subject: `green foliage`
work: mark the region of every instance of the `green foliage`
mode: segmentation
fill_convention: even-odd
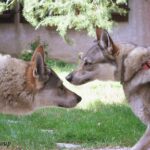
[[[1,14],[5,11],[11,9],[13,6],[14,8],[15,2],[17,0],[1,0],[0,3],[0,14]]]
[[[47,67],[54,68],[54,70],[60,72],[65,71],[69,71],[74,68],[75,68],[76,65],[72,64],[69,64],[63,61],[50,59],[46,58],[46,64],[49,66]],[[23,51],[23,52],[20,56],[19,58],[26,61],[30,61],[33,54],[38,45],[40,45],[42,43],[42,44],[44,47],[45,51],[45,55],[47,56],[47,52],[46,50],[47,44],[44,42],[41,42],[40,37],[37,37],[37,39],[29,44],[30,46],[30,50],[27,50]]]
[[[41,26],[56,26],[58,31],[63,38],[66,34],[68,28],[69,29],[74,28],[75,30],[86,29],[89,34],[91,35],[95,31],[95,27],[97,26],[102,28],[109,29],[112,27],[113,23],[111,19],[111,13],[114,12],[120,12],[118,13],[123,14],[126,12],[122,9],[120,8],[115,4],[118,3],[126,3],[126,0],[118,0],[115,2],[111,0],[68,0],[60,0],[56,1],[50,0],[41,0],[39,3],[38,0],[34,0],[31,2],[30,0],[26,0],[23,4],[24,4],[24,15],[29,22],[34,26],[37,28]]]
[[[25,51],[20,55],[20,59],[27,61],[30,61],[33,53],[31,50],[27,50]]]
[[[47,59],[46,62],[46,63],[48,66],[48,67],[53,69],[58,73],[67,72],[67,73],[72,70],[75,69],[76,65],[74,64],[69,64],[63,61],[51,59]]]
[[[56,0],[31,0],[18,0],[23,6],[23,14],[27,21],[35,27],[38,28],[42,26],[53,26],[57,27],[57,30],[62,37],[65,37],[68,29],[74,28],[75,30],[79,30],[83,29],[87,30],[88,34],[91,35],[95,32],[95,27],[99,27],[107,29],[111,29],[113,25],[113,21],[111,19],[111,13],[113,12],[117,12],[121,14],[125,14],[126,12],[123,8],[119,8],[117,4],[125,3],[128,1],[126,0]],[[3,7],[7,4],[3,3],[3,4]],[[15,0],[7,0],[10,1],[10,2]]]
[[[60,72],[65,72],[66,71],[67,72],[74,68],[75,68],[76,65],[72,64],[69,64],[63,61],[51,59],[46,59],[46,63],[49,68],[53,68],[55,71]],[[30,61],[33,54],[34,53],[30,50],[26,51],[25,52],[21,54],[20,59],[27,61]]]
[[[47,45],[48,46],[45,42],[41,42],[40,39],[40,37],[36,37],[38,38],[34,40],[36,41],[34,41],[29,44],[30,46],[30,50],[27,50],[23,51],[23,52],[20,57],[22,59],[26,61],[30,61],[33,54],[36,48],[41,44],[43,45],[44,49],[46,49]],[[45,54],[47,55],[47,51],[45,50]]]
[[[39,46],[41,42],[40,41],[40,37],[37,37],[37,39],[35,39],[35,41],[31,43],[30,44],[30,48],[32,51],[33,53],[35,49]],[[44,45],[45,45],[45,44],[44,43]]]

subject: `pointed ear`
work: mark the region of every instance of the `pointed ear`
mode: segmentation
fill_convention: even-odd
[[[101,36],[102,30],[101,28],[97,27],[96,28],[96,33],[97,41],[99,41]]]
[[[102,32],[100,40],[100,43],[99,43],[103,50],[105,50],[110,54],[112,54],[110,55],[114,54],[113,49],[113,42],[111,38],[106,30],[102,31]]]
[[[37,54],[38,53],[40,53],[44,61],[44,49],[42,45],[39,45],[35,50],[31,59],[31,61],[34,61]]]
[[[40,80],[43,80],[45,76],[45,67],[43,57],[41,53],[39,52],[37,52],[35,56],[33,61],[34,65],[33,72],[33,77]]]
[[[102,31],[101,37],[100,40],[100,44],[103,49],[105,49],[112,46],[112,43],[110,42],[112,42],[110,37],[107,31],[103,30],[105,31]]]

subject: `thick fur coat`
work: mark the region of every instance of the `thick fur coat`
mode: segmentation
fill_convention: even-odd
[[[108,74],[111,70],[111,76],[113,73],[113,77],[107,79],[109,80],[113,78],[116,80],[121,82],[123,86],[124,92],[129,103],[134,113],[143,123],[147,125],[147,129],[145,133],[137,143],[131,150],[147,150],[150,146],[150,47],[142,47],[127,43],[114,43],[107,31],[102,31],[101,34],[96,34],[98,35],[96,44],[87,51],[81,59],[81,62],[78,69],[69,74],[66,78],[68,81],[74,84],[82,84],[95,79],[103,80],[104,77],[98,72],[103,72],[103,69],[100,68],[101,65],[106,66],[106,64],[111,66],[111,69],[107,68],[108,72],[105,73]],[[110,77],[107,74],[106,77]]]
[[[30,90],[26,87],[27,85],[26,78],[27,80],[26,73],[27,63],[21,60],[16,59],[9,56],[4,56],[0,55],[0,97],[0,110],[5,113],[7,112],[12,113],[14,110],[17,114],[18,113],[23,110],[25,112],[31,111],[33,109],[33,105],[32,104],[34,100],[34,96]]]
[[[26,62],[22,60],[14,58],[8,55],[4,56],[0,54],[0,112],[5,113],[14,114],[18,115],[19,114],[24,114],[33,112],[35,109],[43,107],[47,107],[52,105],[64,107],[74,107],[81,99],[81,97],[66,88],[61,80],[54,71],[50,68],[48,68],[44,61],[44,51],[42,46],[39,46],[35,51],[32,57],[30,62]]]

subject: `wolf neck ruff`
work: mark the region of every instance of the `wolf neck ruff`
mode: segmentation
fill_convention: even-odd
[[[121,69],[121,79],[120,77],[121,84],[124,84],[125,81],[124,80],[125,66],[124,65],[125,59],[126,59],[128,55],[124,55],[122,56]],[[145,70],[145,71],[150,69],[150,60],[147,61],[141,65],[141,69],[139,70]]]
[[[124,64],[125,60],[128,56],[130,54],[125,54],[127,55],[123,55],[121,61],[122,59],[121,64],[121,72],[120,70],[121,74],[120,72],[120,78],[119,76],[122,85],[123,85],[125,81],[124,80],[125,67]],[[117,65],[115,59],[111,59],[111,58],[107,56],[103,48],[99,43],[98,41],[98,45],[102,52],[105,57],[106,59],[107,57],[107,59],[111,64],[116,65]],[[150,68],[150,60],[149,60],[144,63],[142,65],[140,70],[149,70]]]

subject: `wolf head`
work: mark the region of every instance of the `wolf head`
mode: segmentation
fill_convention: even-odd
[[[97,39],[92,47],[82,56],[80,56],[80,63],[77,69],[71,73],[66,77],[67,80],[72,83],[78,85],[83,84],[89,81],[96,80],[94,79],[107,80],[114,80],[114,73],[116,69],[116,67],[115,58],[118,53],[118,51],[112,40],[107,31],[98,29],[100,30],[96,30],[97,38]]]
[[[27,87],[34,93],[34,97],[35,105],[38,107],[53,105],[64,107],[72,107],[76,105],[77,103],[81,101],[81,97],[69,90],[64,86],[62,81],[61,80],[52,69],[48,68],[44,60],[44,51],[42,46],[38,46],[33,55],[30,63],[28,67],[26,72],[27,80]]]

